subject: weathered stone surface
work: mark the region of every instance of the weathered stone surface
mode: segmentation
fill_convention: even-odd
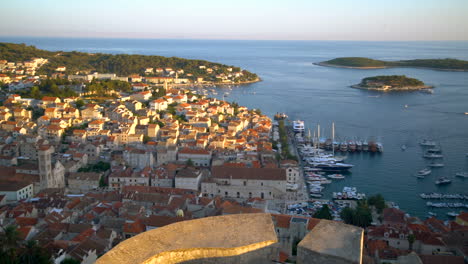
[[[253,257],[258,258],[259,251],[263,254],[270,253],[270,249],[261,250],[276,243],[277,239],[272,220],[270,214],[240,214],[211,217],[175,223],[167,226],[146,232],[124,241],[97,260],[97,264],[151,263],[177,263],[200,259],[217,258],[239,256],[251,252]]]
[[[354,263],[362,263],[363,233],[363,229],[353,226],[333,221],[321,220],[304,238],[298,245],[298,252],[297,263],[317,263],[324,264],[331,263],[335,264]]]

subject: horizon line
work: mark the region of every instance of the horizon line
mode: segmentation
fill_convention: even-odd
[[[367,39],[363,40],[332,39],[251,39],[241,38],[237,39],[223,38],[171,38],[159,37],[161,38],[153,37],[101,37],[79,36],[39,36],[17,35],[0,35],[0,38],[46,38],[51,39],[55,38],[68,39],[108,39],[131,40],[183,40],[206,41],[206,40],[213,41],[305,41],[303,42],[312,41],[321,41],[325,42],[329,41],[352,42],[468,42],[468,39],[464,40],[455,40],[451,39],[445,40],[371,40]]]

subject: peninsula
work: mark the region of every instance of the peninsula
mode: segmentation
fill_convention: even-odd
[[[192,84],[235,84],[250,83],[260,81],[257,75],[239,67],[201,60],[188,59],[173,57],[120,54],[88,53],[74,51],[70,52],[44,50],[24,44],[4,43],[0,42],[0,60],[12,62],[21,61],[25,62],[17,65],[5,65],[9,68],[0,68],[5,75],[46,75],[56,78],[66,78],[71,79],[97,72],[101,74],[106,74],[115,78],[125,77],[138,79],[144,77],[155,83]],[[42,58],[41,67],[37,67],[31,58]]]
[[[405,91],[414,90],[429,89],[434,87],[423,84],[425,83],[415,78],[410,78],[404,75],[391,75],[389,76],[378,76],[363,78],[360,84],[350,86],[353,88],[381,91],[387,92],[390,91]]]
[[[438,70],[453,71],[468,71],[468,61],[453,59],[445,58],[447,59],[419,59],[411,60],[389,61],[378,60],[362,57],[342,57],[322,62],[314,63],[317,65],[324,66],[345,68],[362,69],[378,69],[396,67],[401,67],[422,68]]]

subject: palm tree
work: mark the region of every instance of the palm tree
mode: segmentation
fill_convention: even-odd
[[[0,237],[0,246],[1,250],[0,257],[0,263],[15,263],[16,261],[16,250],[19,244],[19,240],[20,240],[18,231],[14,225],[11,225],[3,228],[3,233]]]
[[[52,262],[51,257],[48,252],[44,250],[44,248],[38,246],[37,242],[33,240],[28,240],[30,241],[27,241],[25,246],[19,256],[19,262],[23,264],[51,264]]]

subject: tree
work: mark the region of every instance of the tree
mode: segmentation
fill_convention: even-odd
[[[80,264],[80,261],[77,260],[72,258],[67,258],[63,260],[60,264]]]
[[[81,99],[80,99],[76,101],[75,104],[76,108],[79,109],[85,105],[84,101]]]
[[[20,251],[22,251],[20,255],[19,256],[19,263],[30,264],[49,264],[53,263],[50,254],[43,248],[38,246],[35,240],[29,240],[28,242],[27,240],[25,247]]]
[[[317,211],[313,216],[315,218],[321,219],[325,219],[332,220],[333,218],[333,217],[327,204],[326,204],[322,206],[322,208]]]
[[[2,231],[4,232],[0,236],[0,242],[1,250],[0,259],[0,263],[15,263],[17,258],[17,251],[16,251],[19,245],[19,233],[15,225],[9,225],[11,226],[4,227]]]
[[[369,226],[372,222],[372,216],[370,208],[368,206],[367,202],[363,201],[359,201],[357,206],[356,209],[354,209],[347,207],[342,210],[340,214],[340,216],[346,224],[356,225],[357,226],[365,228],[365,227]]]
[[[104,176],[101,176],[99,182],[99,187],[105,187],[109,186],[107,184]]]
[[[194,166],[194,164],[192,160],[190,159],[188,159],[186,163],[187,168],[188,167],[190,167]]]
[[[378,195],[370,196],[368,199],[368,204],[375,207],[378,213],[381,214],[384,208],[386,208],[386,205],[385,200],[381,194],[376,194]]]
[[[409,250],[412,251],[413,245],[415,241],[415,237],[414,234],[409,234],[407,238],[409,245]]]

